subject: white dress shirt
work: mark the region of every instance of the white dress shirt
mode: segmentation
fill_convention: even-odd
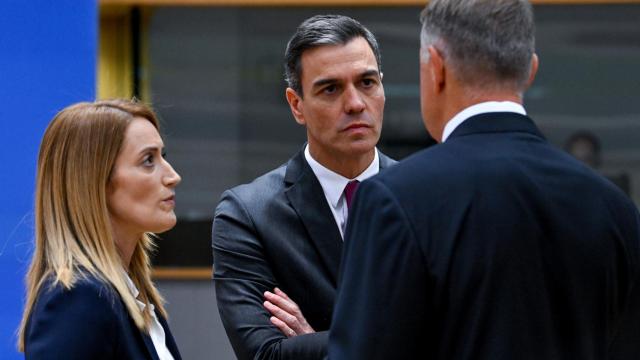
[[[340,232],[341,237],[344,238],[344,233],[346,226],[348,211],[345,198],[343,193],[346,185],[349,181],[357,180],[361,182],[379,172],[379,157],[377,149],[375,149],[374,158],[370,165],[359,175],[353,179],[349,179],[338,174],[322,165],[311,156],[308,144],[304,150],[305,158],[319,181]]]
[[[166,345],[165,338],[165,333],[155,313],[154,305],[150,303],[152,320],[149,334],[151,338],[157,354],[160,360],[175,360]],[[147,305],[137,299],[139,291],[127,273],[125,272],[128,287],[131,293],[134,297],[139,308],[142,312]]]
[[[488,102],[485,102],[473,105],[463,110],[454,116],[445,126],[442,136],[442,142],[444,142],[458,126],[471,117],[477,115],[484,113],[497,112],[511,112],[526,115],[526,112],[523,106],[517,103],[509,101],[498,102],[496,101],[492,101]]]

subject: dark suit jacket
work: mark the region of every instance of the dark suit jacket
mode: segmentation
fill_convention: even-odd
[[[52,286],[51,280],[45,283],[40,291],[26,328],[25,347],[25,359],[46,359],[82,360],[91,359],[150,359],[159,360],[150,336],[141,332],[136,326],[116,291],[109,285],[92,277],[77,282],[70,291],[59,284]],[[175,360],[181,359],[178,349],[165,320],[160,314],[156,314],[165,332],[167,346]]]
[[[304,157],[304,152],[300,151],[284,165],[256,179],[252,183],[239,186],[224,192],[215,213],[213,235],[214,280],[219,311],[229,339],[239,359],[322,359],[326,354],[329,327],[331,320],[343,241],[320,184]],[[288,339],[269,321],[270,315],[263,306],[265,290],[272,291],[277,286],[297,303],[308,322],[318,332]],[[395,162],[380,153],[380,167],[384,168]]]
[[[492,359],[567,359],[640,359],[640,221],[636,207],[617,187],[561,151],[548,144],[528,117],[512,113],[490,113],[472,117],[458,127],[447,141],[417,154],[363,183],[358,191],[365,191],[367,196],[357,197],[352,207],[346,234],[343,267],[330,337],[329,356],[331,360],[382,359]]]

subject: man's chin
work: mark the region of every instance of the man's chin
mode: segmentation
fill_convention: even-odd
[[[378,141],[373,139],[368,138],[364,138],[364,139],[353,141],[349,144],[349,153],[355,155],[365,155],[374,151],[376,145]]]

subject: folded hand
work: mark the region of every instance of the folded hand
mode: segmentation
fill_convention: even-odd
[[[271,323],[274,325],[288,337],[292,337],[303,334],[314,333],[314,329],[308,324],[300,309],[296,303],[292,300],[282,291],[278,288],[275,288],[273,293],[268,291],[264,293],[265,298],[264,307],[273,315],[270,319]]]

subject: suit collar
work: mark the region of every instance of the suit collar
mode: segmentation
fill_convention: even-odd
[[[292,184],[296,182],[303,176],[306,171],[312,171],[305,159],[304,154],[304,150],[308,144],[305,143],[301,150],[289,160],[286,167],[286,171],[285,175],[284,180],[286,184]],[[390,166],[391,166],[397,162],[397,161],[390,158],[383,153],[378,151],[380,171],[381,170]]]
[[[312,242],[315,246],[334,284],[337,284],[337,279],[343,243],[339,230],[320,184],[304,156],[304,146],[303,149],[291,158],[287,164],[284,180],[285,184],[285,193],[292,207],[294,208],[306,229]],[[396,162],[379,152],[379,159],[380,169],[390,166]]]
[[[308,145],[304,148],[305,159],[311,168],[322,187],[325,195],[334,209],[337,207],[346,185],[352,180],[356,180],[361,182],[379,172],[380,166],[378,150],[374,148],[374,158],[368,167],[359,175],[352,179],[347,178],[335,172],[319,163],[311,156]]]
[[[165,343],[168,349],[175,360],[180,360],[181,358],[177,345],[170,331],[168,324],[164,318],[157,311],[155,313],[165,333]],[[148,353],[153,360],[160,360],[150,335],[145,332],[141,332],[142,337],[146,348]]]
[[[146,348],[148,353],[151,357],[151,359],[155,360],[159,360],[159,358],[156,350],[150,335],[146,332],[142,332],[142,337]]]
[[[544,137],[534,123],[528,116],[510,112],[495,112],[491,113],[485,113],[473,116],[466,120],[456,128],[450,136],[449,139],[472,134],[483,133],[518,132],[525,132],[544,139]]]
[[[512,112],[526,115],[526,111],[522,105],[518,103],[510,101],[488,101],[475,104],[464,109],[458,113],[446,123],[442,135],[442,142],[444,142],[455,129],[466,120],[476,115],[484,113],[507,112]]]
[[[397,161],[392,159],[381,152],[378,151],[380,163],[380,170],[391,166],[398,162]]]
[[[165,332],[165,342],[174,359],[175,360],[181,360],[181,356],[176,343],[169,328],[167,321],[161,315],[156,312],[159,321],[163,328]]]
[[[342,240],[339,231],[320,184],[304,157],[304,151],[299,151],[287,164],[285,176],[285,193],[291,205],[297,213],[307,231],[312,242],[316,248],[334,285],[337,283],[337,275],[342,249]]]

